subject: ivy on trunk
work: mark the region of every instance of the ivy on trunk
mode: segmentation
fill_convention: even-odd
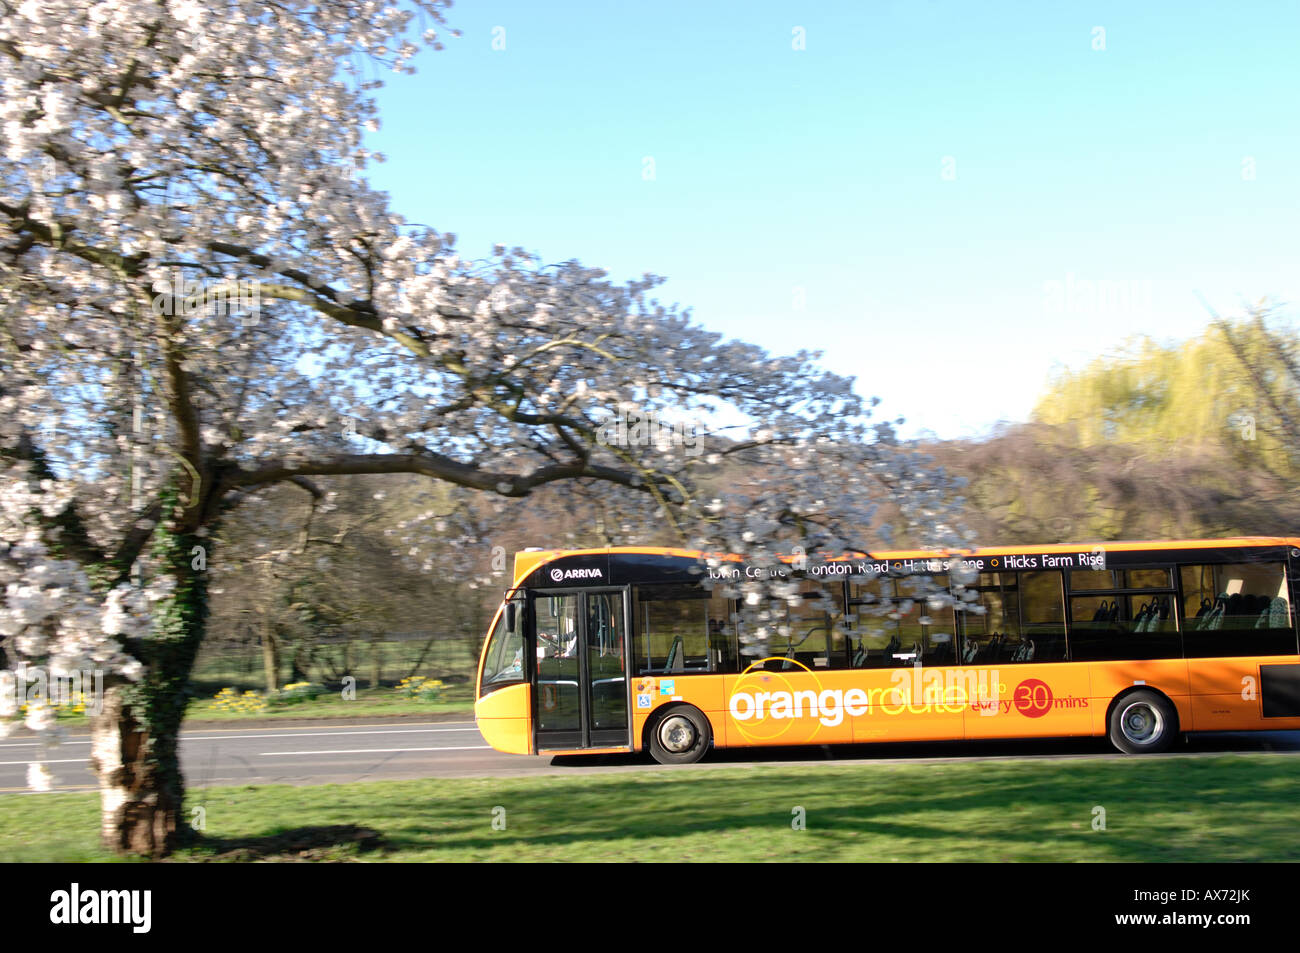
[[[195,546],[207,551],[208,541],[193,533],[161,525],[155,533],[153,551],[161,572],[173,579],[173,589],[157,606],[151,636],[138,647],[145,666],[145,677],[135,684],[116,684],[107,690],[102,711],[92,718],[92,764],[99,779],[102,802],[102,836],[106,848],[155,858],[165,856],[186,840],[191,830],[182,817],[185,788],[178,747],[180,729],[191,694],[189,680],[204,634],[208,611],[206,563],[194,554]]]

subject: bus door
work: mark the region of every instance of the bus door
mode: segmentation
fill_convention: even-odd
[[[624,588],[557,592],[533,592],[533,617],[536,621],[535,718],[538,750],[624,746],[630,744],[627,657],[628,592]]]

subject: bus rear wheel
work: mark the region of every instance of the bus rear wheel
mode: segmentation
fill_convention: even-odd
[[[652,757],[661,764],[689,764],[700,760],[707,751],[711,742],[711,725],[702,712],[692,706],[678,706],[667,709],[657,716],[650,726],[648,733],[649,746]]]
[[[1156,753],[1170,750],[1178,735],[1177,711],[1165,696],[1153,691],[1139,690],[1124,696],[1113,705],[1109,720],[1109,740],[1119,751],[1130,754]]]

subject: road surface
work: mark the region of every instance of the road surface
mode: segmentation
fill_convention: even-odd
[[[368,723],[364,720],[251,727],[238,723],[223,728],[212,723],[191,725],[181,733],[181,764],[189,787],[246,784],[315,784],[431,777],[487,777],[641,770],[684,770],[656,765],[643,755],[553,758],[506,755],[490,749],[470,719],[434,721],[389,720]],[[990,758],[1026,758],[1131,757],[1117,754],[1102,739],[1041,742],[990,742],[718,750],[695,769],[727,764],[826,761],[849,764],[891,761],[920,762]],[[1239,751],[1300,753],[1300,731],[1190,736],[1174,753],[1204,755]],[[84,791],[96,789],[87,764],[91,741],[86,733],[72,734],[46,757],[56,780],[55,790]],[[25,793],[27,766],[37,753],[36,742],[24,730],[0,741],[0,793]]]

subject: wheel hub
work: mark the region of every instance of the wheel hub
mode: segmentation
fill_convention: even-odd
[[[675,754],[687,751],[694,745],[696,737],[695,727],[689,719],[679,715],[674,715],[665,719],[659,730],[659,741],[665,749]]]
[[[1146,703],[1136,703],[1125,709],[1121,717],[1121,726],[1126,739],[1135,744],[1149,744],[1163,733],[1163,720],[1159,712]]]

